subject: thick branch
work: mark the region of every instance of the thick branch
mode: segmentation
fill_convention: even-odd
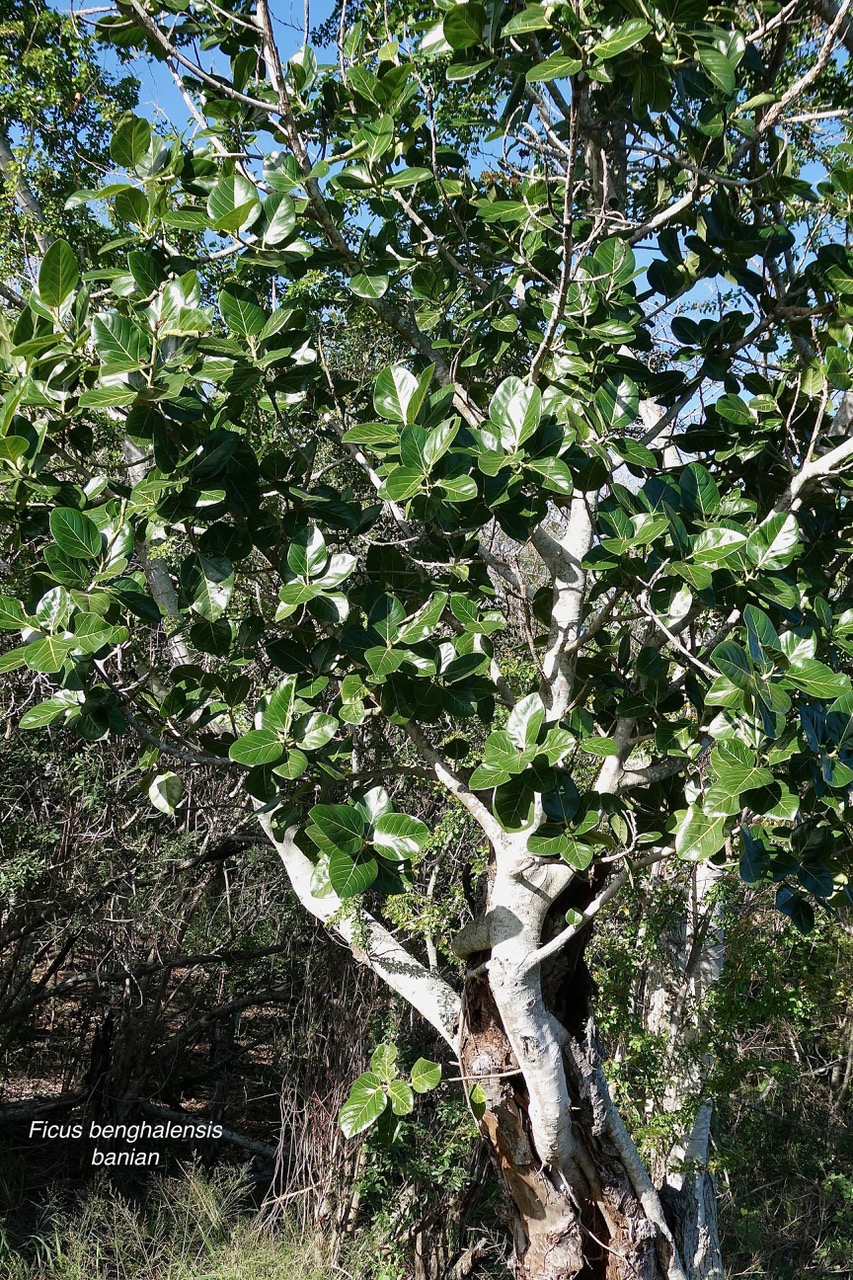
[[[853,456],[853,437],[847,439],[828,452],[805,463],[792,480],[777,504],[776,511],[782,511],[799,508],[803,491],[815,481],[821,478],[831,476],[840,470]]]
[[[559,952],[577,936],[621,890],[624,886],[632,881],[636,871],[652,865],[662,860],[669,851],[656,851],[656,852],[634,863],[615,876],[603,890],[592,900],[584,911],[579,913],[580,919],[565,928],[547,943],[539,947],[528,956],[526,963],[531,969],[539,967],[545,961]]]
[[[582,498],[575,498],[571,505],[567,529],[563,537],[555,538],[540,526],[531,534],[533,544],[552,576],[553,592],[551,619],[548,641],[543,657],[543,691],[549,721],[559,721],[565,713],[571,700],[578,638],[582,621],[586,582],[586,574],[581,564],[592,544],[592,519],[586,503]]]
[[[494,843],[506,839],[506,833],[486,806],[453,769],[448,761],[435,750],[420,730],[412,721],[405,725],[405,730],[420,756],[432,769],[436,778],[448,792],[456,797],[469,814],[473,817],[489,840]]]
[[[313,864],[295,842],[296,827],[288,828],[280,837],[274,832],[271,814],[260,810],[257,820],[279,854],[291,884],[300,902],[311,914],[334,930],[349,946],[356,958],[366,964],[425,1018],[450,1046],[454,1049],[461,1010],[460,998],[446,982],[410,955],[388,930],[366,911],[359,909],[351,915],[346,914],[346,905],[333,891],[319,897],[312,888]]]
[[[839,17],[839,6],[832,0],[810,0],[811,7],[825,22],[834,27]],[[838,38],[849,53],[853,54],[853,19],[845,13],[837,28]]]

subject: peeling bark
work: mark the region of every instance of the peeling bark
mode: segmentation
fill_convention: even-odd
[[[583,957],[589,930],[544,964],[530,963],[546,932],[554,932],[569,907],[582,910],[600,888],[563,867],[543,866],[524,852],[524,839],[507,837],[497,846],[487,912],[467,938],[483,949],[471,958],[463,1002],[459,1049],[463,1078],[482,1090],[480,1122],[509,1201],[517,1277],[526,1280],[687,1280],[659,1197],[613,1105],[600,1064],[600,1053],[590,1006],[592,986]]]

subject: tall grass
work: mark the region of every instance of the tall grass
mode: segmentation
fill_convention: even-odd
[[[284,1222],[270,1235],[251,1212],[249,1188],[244,1171],[223,1166],[208,1176],[192,1165],[179,1177],[154,1179],[141,1206],[121,1196],[104,1179],[70,1208],[55,1202],[44,1211],[41,1227],[20,1244],[10,1244],[10,1234],[0,1229],[0,1274],[4,1280],[342,1280],[368,1280],[388,1267],[380,1261],[382,1251],[365,1240],[342,1260],[325,1257],[321,1238],[307,1239]]]

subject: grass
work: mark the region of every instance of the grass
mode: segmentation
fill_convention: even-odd
[[[309,1240],[285,1224],[270,1234],[251,1213],[245,1172],[225,1166],[208,1175],[191,1166],[181,1177],[155,1179],[143,1205],[132,1204],[103,1180],[71,1208],[54,1203],[45,1210],[39,1230],[29,1235],[25,1247],[14,1247],[0,1227],[0,1272],[5,1280],[342,1280],[367,1280],[377,1270],[380,1251],[369,1247],[366,1240],[345,1259],[346,1269],[324,1256],[321,1239]]]

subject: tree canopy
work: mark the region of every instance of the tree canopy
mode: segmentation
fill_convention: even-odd
[[[517,1250],[522,1274],[621,1276],[620,1249],[641,1276],[722,1275],[687,1195],[684,1168],[708,1166],[701,1070],[676,1082],[694,1110],[673,1166],[652,1178],[642,1167],[601,1072],[582,955],[598,912],[643,875],[688,877],[703,913],[687,925],[685,977],[697,1004],[666,1007],[667,1031],[690,1038],[719,955],[713,888],[727,872],[766,886],[798,929],[848,905],[853,730],[849,400],[853,273],[847,5],[581,4],[346,5],[315,42],[284,56],[267,3],[126,2],[96,24],[97,39],[164,64],[179,80],[192,124],[179,131],[127,111],[112,130],[105,182],[67,193],[67,210],[94,209],[99,242],[58,231],[14,156],[2,168],[24,218],[44,238],[33,279],[21,271],[1,337],[0,516],[6,531],[0,670],[28,670],[43,692],[20,726],[139,741],[142,783],[157,810],[173,813],[194,770],[227,770],[275,844],[297,895],[434,1024],[458,1055],[483,1131],[508,1164],[507,1181],[524,1223]],[[453,948],[467,966],[463,994],[400,940],[422,907],[415,885],[437,807],[462,813],[488,854],[488,896]],[[344,1120],[350,1132],[406,1112],[435,1075],[428,1062],[405,1083],[382,1049]],[[544,1206],[545,1248],[521,1184]]]

